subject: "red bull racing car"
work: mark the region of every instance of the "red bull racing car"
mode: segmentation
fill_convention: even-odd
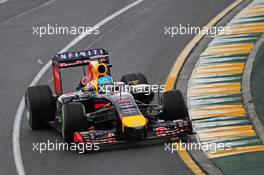
[[[114,82],[110,72],[111,66],[108,53],[105,49],[94,49],[78,52],[73,52],[58,54],[52,58],[52,67],[53,73],[55,94],[53,94],[50,87],[46,85],[29,86],[25,94],[26,114],[30,126],[33,130],[37,130],[45,128],[50,125],[60,131],[65,142],[70,143],[89,143],[112,144],[157,138],[169,138],[177,136],[184,136],[192,133],[192,128],[187,109],[182,95],[179,90],[168,91],[161,94],[158,87],[158,104],[152,104],[155,94],[148,83],[147,78],[141,73],[135,73],[122,76],[120,82]],[[61,69],[66,69],[81,65],[84,69],[84,77],[74,92],[70,93],[63,93],[61,79]]]

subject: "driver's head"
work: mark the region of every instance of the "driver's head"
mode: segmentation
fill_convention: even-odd
[[[101,77],[98,79],[99,93],[103,93],[110,92],[113,87],[114,82],[112,77],[110,76],[105,76]]]

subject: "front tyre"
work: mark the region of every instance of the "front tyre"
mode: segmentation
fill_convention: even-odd
[[[166,121],[170,121],[182,119],[183,120],[187,120],[188,122],[188,127],[189,129],[188,134],[193,134],[192,125],[192,123],[189,117],[189,113],[182,94],[180,90],[171,90],[173,91],[168,91],[164,92],[162,97],[163,107],[163,119]]]
[[[33,130],[37,130],[46,128],[47,126],[47,122],[55,119],[55,109],[53,101],[53,97],[52,92],[49,86],[43,85],[38,85],[40,86],[36,86],[28,87],[26,92],[25,95],[25,109],[27,118],[30,126]]]
[[[164,92],[162,97],[163,107],[163,114],[165,121],[171,121],[181,119],[185,120],[190,118],[189,117],[188,110],[185,104],[183,96],[180,90],[173,90],[172,91],[168,91]]]
[[[74,142],[73,138],[74,132],[79,132],[84,131],[88,129],[87,121],[85,117],[85,110],[84,106],[80,103],[68,103],[62,106],[62,136],[64,141],[69,144]]]

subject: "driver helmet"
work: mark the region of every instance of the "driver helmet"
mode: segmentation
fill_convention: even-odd
[[[112,77],[110,76],[105,76],[101,77],[98,79],[99,93],[102,93],[111,92],[113,88],[114,82]]]

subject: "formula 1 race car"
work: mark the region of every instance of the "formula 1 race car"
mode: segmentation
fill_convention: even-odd
[[[77,52],[64,53],[55,55],[52,59],[52,66],[54,82],[55,95],[53,95],[50,87],[46,85],[29,86],[25,94],[26,115],[30,125],[33,130],[37,130],[45,128],[50,125],[60,131],[65,142],[68,143],[88,143],[111,144],[157,138],[168,138],[178,136],[185,136],[192,133],[192,126],[182,94],[179,90],[167,91],[161,95],[158,87],[158,104],[152,104],[155,94],[148,83],[147,78],[141,73],[135,73],[122,76],[120,82],[114,82],[110,72],[111,65],[109,59],[108,52],[104,49],[96,49]],[[81,65],[84,69],[84,77],[74,92],[62,94],[61,71],[60,70]]]

